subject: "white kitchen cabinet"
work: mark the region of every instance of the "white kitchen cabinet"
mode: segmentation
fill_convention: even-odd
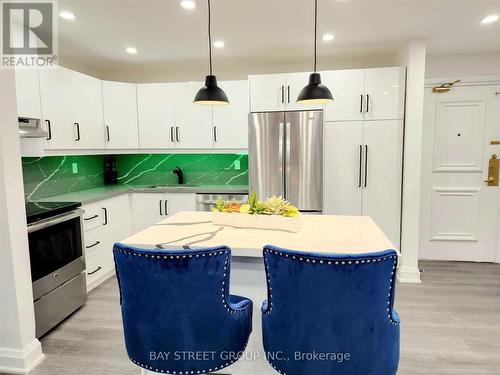
[[[207,149],[213,147],[212,106],[197,105],[193,103],[195,96],[198,91],[204,84],[200,82],[184,82],[174,84],[175,127],[174,132],[177,147],[187,149]]]
[[[174,85],[167,83],[160,83],[156,84],[137,84],[137,95],[138,117],[140,148],[145,149],[174,148],[176,147],[174,107]]]
[[[213,139],[214,148],[223,149],[246,149],[248,146],[248,120],[249,106],[248,81],[243,80],[239,81],[223,81],[218,84],[225,92],[229,98],[230,104],[225,106],[213,106]]]
[[[114,244],[123,240],[131,234],[131,227],[130,218],[132,217],[130,209],[130,194],[126,194],[82,206],[85,211],[84,218],[84,238],[86,262],[87,282],[87,290],[91,290],[114,274],[113,247]]]
[[[38,69],[16,69],[15,73],[16,93],[18,117],[41,119],[42,117],[40,93],[39,73]]]
[[[75,126],[73,120],[70,82],[71,78],[71,71],[62,67],[50,69],[42,69],[39,71],[41,103],[43,120],[45,124],[44,128],[50,134],[45,142],[45,149],[53,150],[62,149],[74,149],[76,136]]]
[[[263,75],[253,75],[249,76],[250,100],[250,108],[251,112],[276,111],[285,110],[286,106],[285,104],[286,84],[286,74],[267,74]]]
[[[73,121],[76,133],[75,142],[75,147],[79,149],[104,149],[105,145],[104,138],[104,126],[101,81],[95,78],[75,71],[71,71],[70,76],[71,97]]]
[[[402,120],[382,120],[378,121],[361,121],[329,122],[325,123],[324,142],[325,155],[324,166],[324,214],[354,215],[366,215],[371,217],[392,242],[395,246],[399,246],[400,209],[401,205],[402,149],[402,132],[403,124]]]
[[[137,192],[132,194],[133,232],[137,232],[157,223],[171,215],[181,211],[192,211],[196,210],[196,198],[195,194],[187,193],[167,193],[145,192],[143,193]]]
[[[365,70],[365,90],[367,106],[364,119],[366,120],[402,119],[404,114],[404,70],[398,67],[390,67],[388,68],[378,68]]]
[[[136,84],[107,81],[102,81],[102,90],[103,100],[106,148],[109,149],[139,149],[137,114]]]
[[[334,71],[328,71],[322,74],[322,82],[331,90],[334,100],[335,101],[325,106],[325,121],[363,121],[365,110],[365,70],[336,70]]]

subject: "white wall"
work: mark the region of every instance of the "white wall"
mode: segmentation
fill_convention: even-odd
[[[500,53],[481,54],[441,55],[427,56],[426,69],[426,78],[440,78],[449,77],[454,78],[480,76],[500,76]]]
[[[17,114],[14,75],[14,70],[0,70],[0,250],[0,373],[25,374],[43,359],[40,342],[35,338],[35,329],[34,312],[28,244],[19,138],[17,124]]]

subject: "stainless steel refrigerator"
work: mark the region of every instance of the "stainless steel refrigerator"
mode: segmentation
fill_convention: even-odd
[[[249,114],[249,184],[250,192],[256,191],[260,200],[274,195],[282,196],[303,212],[322,212],[323,206],[323,111],[314,111],[265,112]]]

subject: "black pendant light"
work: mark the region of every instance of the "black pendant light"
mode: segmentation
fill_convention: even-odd
[[[211,26],[211,4],[210,0],[208,0],[208,28],[209,50],[209,75],[206,76],[205,82],[205,86],[200,89],[196,95],[194,101],[195,104],[216,106],[225,105],[229,104],[228,98],[223,90],[217,86],[217,80],[215,75],[213,75],[212,68],[212,49]]]
[[[297,103],[304,104],[324,104],[332,102],[334,100],[330,91],[327,87],[321,84],[321,78],[319,73],[317,73],[317,22],[318,20],[317,3],[318,0],[314,0],[315,2],[315,13],[314,20],[315,18],[314,39],[314,72],[310,75],[309,80],[309,84],[303,88],[299,94],[297,99]]]

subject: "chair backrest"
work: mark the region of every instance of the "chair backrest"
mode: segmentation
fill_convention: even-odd
[[[197,250],[181,250],[173,251],[140,249],[116,243],[113,250],[120,291],[126,349],[131,360],[142,367],[159,372],[201,371],[211,367],[210,358],[189,357],[188,353],[199,353],[231,350],[231,333],[224,328],[229,315],[226,310],[229,296],[230,249],[224,246]],[[187,352],[176,357],[175,353]]]
[[[263,312],[264,346],[272,365],[288,374],[352,374],[391,375],[396,373],[399,360],[399,319],[393,309],[397,253],[393,250],[367,254],[349,255],[327,255],[286,250],[269,245],[264,248],[264,256],[268,286],[267,308]],[[289,361],[274,358],[280,351]],[[324,353],[322,358],[319,353]]]

